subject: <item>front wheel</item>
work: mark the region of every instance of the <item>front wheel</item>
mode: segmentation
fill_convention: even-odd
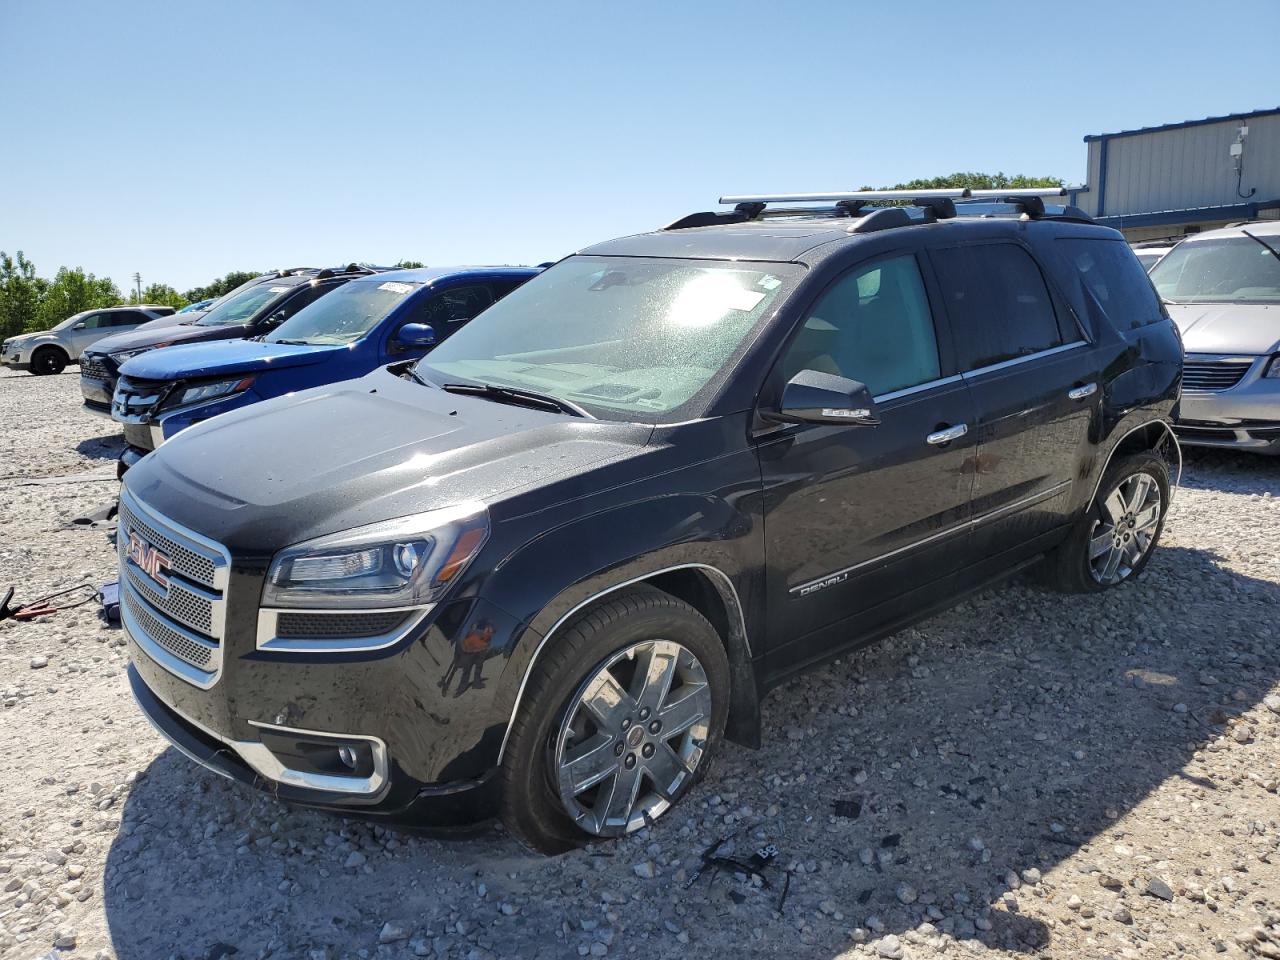
[[[36,375],[54,375],[59,374],[66,368],[68,361],[67,355],[57,347],[45,347],[37,350],[31,358],[31,372]]]
[[[704,775],[723,732],[728,711],[729,667],[722,641],[708,621],[689,605],[656,589],[644,587],[607,599],[553,636],[535,666],[517,714],[503,764],[503,820],[517,837],[540,852],[558,853],[592,839],[622,836],[658,820]]]
[[[1151,451],[1123,457],[1109,467],[1090,507],[1077,521],[1068,537],[1047,557],[1039,569],[1040,579],[1047,585],[1065,592],[1099,592],[1138,576],[1148,563],[1161,535],[1170,497],[1168,466],[1163,458]]]

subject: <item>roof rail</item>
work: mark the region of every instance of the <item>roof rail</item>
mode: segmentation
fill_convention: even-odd
[[[942,219],[955,216],[954,200],[967,198],[971,193],[967,188],[948,189],[836,191],[815,193],[721,196],[719,203],[735,205],[732,211],[704,211],[692,213],[665,226],[663,230],[674,230],[722,224],[741,223],[770,216],[839,216],[857,218],[865,216],[862,209],[869,203],[879,201],[893,201],[927,209],[935,218]],[[767,209],[769,204],[786,205],[775,209]]]
[[[993,199],[1037,197],[1042,198],[1067,196],[1068,190],[1064,187],[1045,187],[1041,188],[981,189],[972,189],[969,196],[973,199]]]
[[[722,204],[758,203],[762,204],[777,203],[793,204],[798,203],[823,202],[894,200],[936,199],[943,198],[957,199],[969,197],[972,192],[967,188],[949,189],[836,191],[813,193],[721,196],[718,200]]]

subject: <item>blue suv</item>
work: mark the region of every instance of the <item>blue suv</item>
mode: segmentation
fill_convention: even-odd
[[[257,339],[198,344],[145,353],[122,364],[110,413],[123,426],[128,446],[121,457],[120,472],[183,429],[230,410],[303,389],[359,377],[386,363],[418,359],[486,308],[539,272],[537,267],[453,267],[392,271],[354,280],[306,307],[268,334]]]

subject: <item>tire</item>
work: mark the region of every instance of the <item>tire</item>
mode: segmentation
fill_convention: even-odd
[[[69,361],[67,354],[58,347],[46,346],[36,350],[31,359],[31,372],[35,375],[56,375],[62,373]]]
[[[720,743],[728,712],[731,675],[723,642],[709,622],[691,606],[655,588],[639,587],[605,599],[556,633],[534,665],[514,722],[502,765],[502,820],[513,835],[537,851],[555,855],[587,842],[626,834],[662,816],[705,774]],[[669,669],[667,684],[644,685],[642,671],[645,666],[656,676]],[[568,761],[577,760],[579,779],[595,784],[576,791]],[[701,719],[677,732],[696,713]],[[626,807],[622,816],[607,816]]]
[[[1044,585],[1065,593],[1097,593],[1133,579],[1142,573],[1158,544],[1169,505],[1170,493],[1168,465],[1158,454],[1149,451],[1124,456],[1108,466],[1094,501],[1075,523],[1066,539],[1049,554],[1037,569],[1038,578]],[[1142,487],[1141,504],[1130,504],[1129,500],[1137,500]],[[1122,521],[1113,524],[1115,515]]]

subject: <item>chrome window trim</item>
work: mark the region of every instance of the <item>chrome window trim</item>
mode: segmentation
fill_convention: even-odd
[[[519,685],[499,751],[497,763],[501,764],[526,687],[539,655],[558,629],[576,613],[609,594],[646,581],[666,573],[684,569],[701,569],[717,575],[728,587],[733,597],[739,626],[747,651],[748,659],[752,656],[749,638],[746,628],[744,613],[739,595],[730,577],[717,567],[701,563],[684,563],[658,569],[613,585],[596,593],[577,604],[556,620],[535,648]]]
[[[841,577],[867,567],[887,561],[933,542],[969,531],[1022,508],[1056,496],[1070,486],[1073,481],[1067,480],[1015,502],[1001,506],[979,516],[974,517],[891,551],[838,570],[827,573],[790,588],[788,592],[791,596],[803,595],[807,590],[834,577]]]
[[[984,375],[988,373],[1005,369],[1090,345],[1088,341],[1082,339],[1045,350],[993,364],[965,371],[960,374],[965,380]]]
[[[256,635],[256,649],[269,652],[300,652],[318,654],[362,653],[384,649],[398,643],[430,614],[436,604],[380,608],[344,608],[322,609],[296,608],[259,608]],[[296,638],[280,638],[275,635],[278,617],[282,614],[331,615],[350,615],[404,612],[419,611],[418,615],[410,617],[393,632],[366,638],[335,640]]]
[[[963,378],[959,373],[950,376],[925,382],[914,386],[899,389],[874,396],[872,400],[879,404],[942,386],[962,382]]]

